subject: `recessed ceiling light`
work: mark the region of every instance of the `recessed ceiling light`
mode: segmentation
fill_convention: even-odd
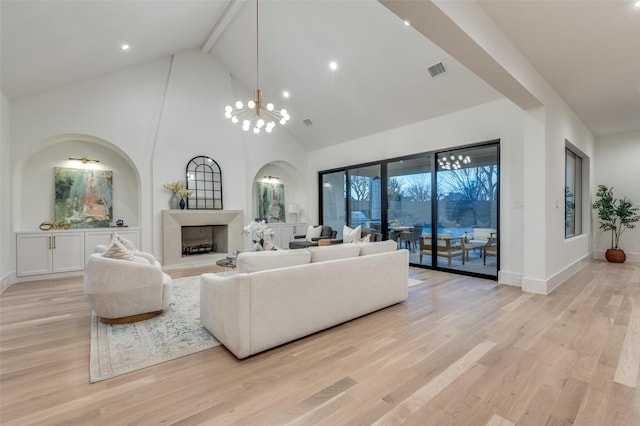
[[[336,69],[337,71],[338,65],[335,61],[331,61],[333,62],[330,62],[329,67],[330,69],[335,71]]]
[[[405,26],[410,26],[410,22],[407,20],[404,21]]]
[[[290,95],[288,91],[284,90],[286,91],[283,91],[282,96],[285,98],[289,98]]]
[[[640,8],[640,0],[639,0],[635,2],[635,7]]]
[[[130,45],[125,43],[121,45],[121,49],[124,51],[126,51],[130,49]]]

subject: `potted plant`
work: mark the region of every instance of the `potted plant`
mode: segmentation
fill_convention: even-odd
[[[613,187],[609,188],[604,185],[599,185],[598,190],[596,194],[597,200],[593,203],[592,208],[597,211],[598,217],[600,221],[600,228],[604,231],[611,231],[611,247],[605,252],[605,257],[609,262],[622,263],[626,260],[626,256],[623,250],[619,248],[619,240],[621,235],[625,230],[634,228],[636,222],[640,221],[640,215],[637,214],[639,209],[633,206],[633,203],[625,197],[621,199],[614,198],[613,193]]]

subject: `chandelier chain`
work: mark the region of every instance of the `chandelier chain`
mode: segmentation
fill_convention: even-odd
[[[254,133],[259,134],[263,128],[269,134],[275,126],[278,121],[282,126],[291,118],[286,109],[276,110],[273,104],[269,102],[264,108],[262,104],[262,95],[259,86],[259,0],[256,0],[256,88],[254,92],[254,98],[245,104],[241,101],[235,102],[235,108],[230,105],[225,106],[225,116],[234,123],[242,123],[242,130],[247,131],[252,127]]]

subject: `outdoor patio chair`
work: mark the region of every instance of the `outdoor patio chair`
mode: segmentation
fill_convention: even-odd
[[[483,263],[486,267],[486,260],[487,256],[492,256],[497,257],[497,237],[494,235],[489,238],[489,239],[484,247]]]
[[[438,234],[437,239],[437,257],[446,257],[448,260],[448,267],[451,268],[452,258],[459,256],[461,256],[463,266],[465,262],[463,237],[451,237],[447,234]],[[432,256],[432,247],[431,234],[423,234],[420,239],[420,263],[422,263],[423,255]]]

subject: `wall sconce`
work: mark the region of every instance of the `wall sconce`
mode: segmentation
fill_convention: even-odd
[[[290,214],[295,215],[295,219],[294,222],[297,222],[298,220],[298,215],[300,211],[300,208],[298,204],[292,203],[287,206],[287,212]]]
[[[277,176],[265,175],[264,178],[268,180],[278,180],[281,179]]]
[[[82,158],[76,157],[68,157],[68,160],[79,161],[83,163],[81,164],[85,164],[93,162],[97,163],[101,162],[99,160],[89,159],[85,157],[80,157]]]

